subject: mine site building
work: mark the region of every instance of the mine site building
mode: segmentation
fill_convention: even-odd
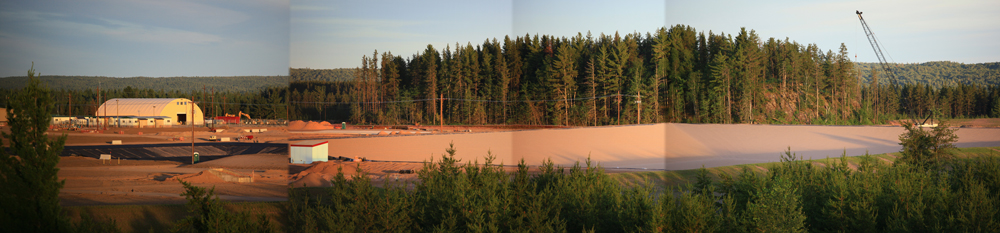
[[[328,141],[322,140],[311,140],[307,141],[299,141],[290,144],[291,163],[300,164],[309,164],[316,161],[321,161],[325,162],[328,161]]]
[[[189,99],[183,98],[116,98],[105,101],[98,109],[96,120],[96,124],[105,124],[124,127],[138,127],[142,128],[151,127],[168,127],[176,125],[205,125],[205,120],[204,115],[200,107]]]

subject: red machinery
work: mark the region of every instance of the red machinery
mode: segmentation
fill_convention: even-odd
[[[226,122],[224,123],[231,124],[236,124],[240,123],[240,117],[236,116],[216,116],[214,119],[217,121]]]

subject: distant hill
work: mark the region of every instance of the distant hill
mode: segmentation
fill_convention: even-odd
[[[291,77],[291,82],[315,81],[333,82],[334,81],[349,81],[354,79],[356,68],[321,69],[299,68],[291,68],[289,73]]]
[[[985,86],[1000,85],[1000,62],[968,64],[959,63],[947,61],[936,61],[923,63],[893,64],[897,67],[896,73],[897,77],[902,83],[930,85],[937,88],[946,85],[951,86],[959,83],[980,85]],[[861,73],[861,83],[870,83],[872,67],[878,67],[878,63],[857,63],[857,67]],[[879,77],[880,83],[889,83],[888,76],[883,72],[879,72]]]
[[[123,89],[129,86],[133,88],[172,91],[185,91],[202,90],[202,88],[213,89],[217,91],[249,92],[256,91],[262,88],[278,86],[287,88],[289,81],[289,76],[235,76],[213,77],[163,77],[159,78],[145,77],[135,77],[123,78],[92,76],[43,76],[39,78],[53,90],[76,90],[97,89],[99,84],[102,89]],[[17,76],[0,78],[0,89],[22,89],[27,82],[27,76]]]

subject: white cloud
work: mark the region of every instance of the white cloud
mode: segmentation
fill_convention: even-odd
[[[236,24],[250,20],[251,16],[244,12],[206,4],[212,2],[188,1],[158,1],[136,0],[105,0],[104,6],[107,6],[106,10],[98,10],[90,13],[94,16],[132,22],[142,22],[139,24],[183,25],[216,28]]]
[[[214,43],[223,41],[222,37],[216,35],[177,29],[145,26],[126,22],[107,20],[105,21],[120,26],[115,28],[92,25],[90,28],[85,29],[114,38],[131,41],[142,42],[149,42],[171,44],[179,43],[184,44],[203,44]]]
[[[216,35],[192,31],[162,27],[144,25],[128,22],[101,18],[97,18],[92,22],[70,21],[62,14],[27,11],[25,12],[0,12],[0,19],[9,22],[13,20],[22,21],[24,25],[34,31],[57,34],[68,37],[91,36],[103,39],[138,42],[145,42],[171,44],[203,44],[214,43],[223,41],[222,37]],[[10,35],[13,32],[2,32]]]

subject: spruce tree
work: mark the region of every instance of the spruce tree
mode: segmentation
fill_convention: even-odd
[[[51,121],[51,114],[55,104],[49,90],[39,80],[32,66],[28,73],[29,82],[24,88],[6,97],[8,105],[6,110],[10,133],[1,133],[5,146],[0,152],[0,202],[0,225],[5,231],[18,232],[66,232],[70,230],[67,218],[62,215],[58,194],[65,182],[57,178],[59,157],[66,139],[65,134],[51,141],[46,133]]]

